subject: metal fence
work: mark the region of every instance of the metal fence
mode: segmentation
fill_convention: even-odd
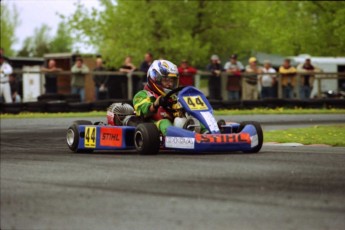
[[[294,91],[297,99],[299,96],[299,89],[302,75],[314,75],[314,93],[316,96],[316,98],[322,98],[323,91],[327,90],[327,84],[323,83],[332,81],[333,88],[332,90],[338,91],[340,88],[339,83],[341,81],[345,82],[345,73],[325,72],[312,74],[308,73],[298,73],[296,76],[296,83]],[[137,71],[129,73],[125,73],[117,71],[103,71],[101,72],[91,72],[86,75],[87,77],[91,77],[94,75],[108,75],[111,77],[115,77],[119,76],[126,77],[127,81],[127,98],[124,98],[130,100],[133,96],[133,83],[132,79],[136,77],[139,78],[143,78],[146,74],[142,72]],[[194,86],[197,88],[202,90],[208,96],[207,81],[212,75],[210,72],[198,70],[196,75],[194,77]],[[221,75],[221,94],[224,101],[228,101],[227,90],[226,86],[227,86],[228,77],[232,75],[224,71]],[[265,73],[265,75],[275,75],[277,80],[277,98],[283,98],[282,89],[282,76],[278,73]],[[39,74],[42,76],[47,72],[35,71],[31,71],[15,70],[14,74],[22,75],[28,73],[34,73]],[[241,73],[240,77],[242,83],[242,87],[244,86],[243,81],[248,77],[254,75],[251,73]],[[69,71],[60,71],[55,73],[59,76],[69,76],[73,73]]]

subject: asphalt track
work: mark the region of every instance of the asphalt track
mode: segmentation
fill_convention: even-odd
[[[70,152],[65,143],[65,131],[68,125],[73,119],[11,119],[1,121],[1,194],[1,229],[165,229],[333,229],[345,229],[345,148],[315,147],[308,146],[294,147],[267,145],[257,154],[230,153],[224,154],[206,154],[162,153],[156,156],[140,156],[133,152],[101,152],[90,154],[75,154]],[[343,122],[343,116],[325,117],[319,120],[310,116],[300,119],[275,116],[271,117],[245,117],[241,120],[258,120],[263,123],[265,129],[282,128],[284,122],[290,126],[296,125],[336,123]]]

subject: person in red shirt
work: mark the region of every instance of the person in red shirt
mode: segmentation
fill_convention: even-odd
[[[179,67],[178,66],[179,78],[179,86],[194,86],[194,77],[197,71],[194,67],[190,66],[187,60],[182,60],[182,61]]]

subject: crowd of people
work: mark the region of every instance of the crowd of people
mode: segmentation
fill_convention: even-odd
[[[306,58],[304,63],[299,64],[297,67],[292,67],[290,59],[285,59],[279,68],[273,68],[270,60],[264,60],[263,66],[260,66],[256,57],[250,57],[248,60],[248,65],[244,67],[244,65],[237,59],[237,55],[233,53],[222,68],[221,62],[217,55],[211,55],[210,62],[206,69],[212,73],[210,76],[208,84],[209,96],[210,99],[222,99],[220,94],[221,84],[220,76],[222,72],[227,73],[227,82],[228,100],[253,100],[271,98],[278,98],[278,81],[281,80],[282,90],[282,97],[287,99],[296,98],[299,93],[299,99],[307,99],[311,97],[311,93],[315,76],[315,73],[321,72],[321,69],[311,63],[311,58]],[[301,83],[297,84],[297,79],[300,79]],[[299,89],[296,89],[297,85],[299,85]],[[281,78],[277,78],[279,74]],[[297,95],[297,90],[299,91]]]
[[[210,62],[204,70],[208,72],[208,98],[212,100],[222,100],[222,80],[221,76],[225,73],[227,76],[227,82],[226,87],[228,100],[252,100],[278,97],[278,81],[281,80],[282,92],[282,97],[287,99],[296,98],[296,91],[302,100],[310,97],[314,79],[314,74],[321,70],[312,64],[310,58],[306,58],[305,62],[295,67],[291,65],[291,60],[285,59],[281,66],[277,69],[273,68],[271,63],[268,59],[263,62],[263,66],[259,65],[258,60],[254,57],[250,57],[248,61],[248,65],[244,66],[238,59],[236,54],[231,55],[228,60],[223,66],[218,55],[214,54],[210,57]],[[144,56],[142,63],[137,67],[133,64],[131,56],[125,57],[123,64],[117,69],[110,69],[105,67],[104,62],[101,56],[95,57],[95,68],[90,71],[89,67],[85,64],[83,58],[79,56],[75,58],[75,62],[69,71],[71,71],[70,79],[71,93],[80,95],[81,101],[85,101],[85,76],[91,73],[94,84],[94,100],[100,100],[112,98],[127,98],[127,75],[131,76],[132,91],[134,96],[136,92],[142,90],[146,82],[146,75],[154,60],[153,53],[147,52]],[[5,103],[17,102],[21,102],[21,96],[18,92],[18,87],[13,70],[3,52],[2,48],[0,60],[1,66],[1,81],[0,96]],[[63,69],[56,66],[56,60],[49,59],[46,67],[42,67],[40,71],[44,74],[45,84],[45,94],[58,94],[58,75]],[[179,80],[179,86],[191,86],[195,85],[195,77],[197,73],[197,69],[189,64],[188,60],[182,60],[178,66]],[[122,77],[117,74],[116,79],[104,71],[117,71],[123,73]],[[297,79],[302,81],[297,85]],[[301,74],[298,79],[297,74]],[[299,85],[299,90],[295,87]],[[114,85],[116,89],[110,87]],[[143,74],[134,74],[139,72]]]

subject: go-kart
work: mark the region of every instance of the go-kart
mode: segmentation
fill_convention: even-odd
[[[164,100],[168,102],[165,106],[168,111],[173,109],[175,117],[174,124],[167,128],[166,136],[162,134],[154,123],[135,115],[133,107],[131,105],[123,103],[115,103],[110,106],[107,111],[107,123],[99,122],[93,123],[89,121],[82,120],[76,121],[67,129],[66,139],[69,149],[75,152],[92,152],[95,150],[129,150],[134,149],[139,153],[145,155],[152,154],[156,154],[161,150],[174,150],[186,152],[186,151],[198,153],[205,152],[224,152],[241,151],[247,153],[255,153],[260,151],[263,143],[263,134],[262,129],[259,123],[251,121],[237,123],[233,122],[226,122],[223,120],[216,121],[213,114],[213,110],[209,102],[202,92],[191,86],[175,88],[164,96]]]

